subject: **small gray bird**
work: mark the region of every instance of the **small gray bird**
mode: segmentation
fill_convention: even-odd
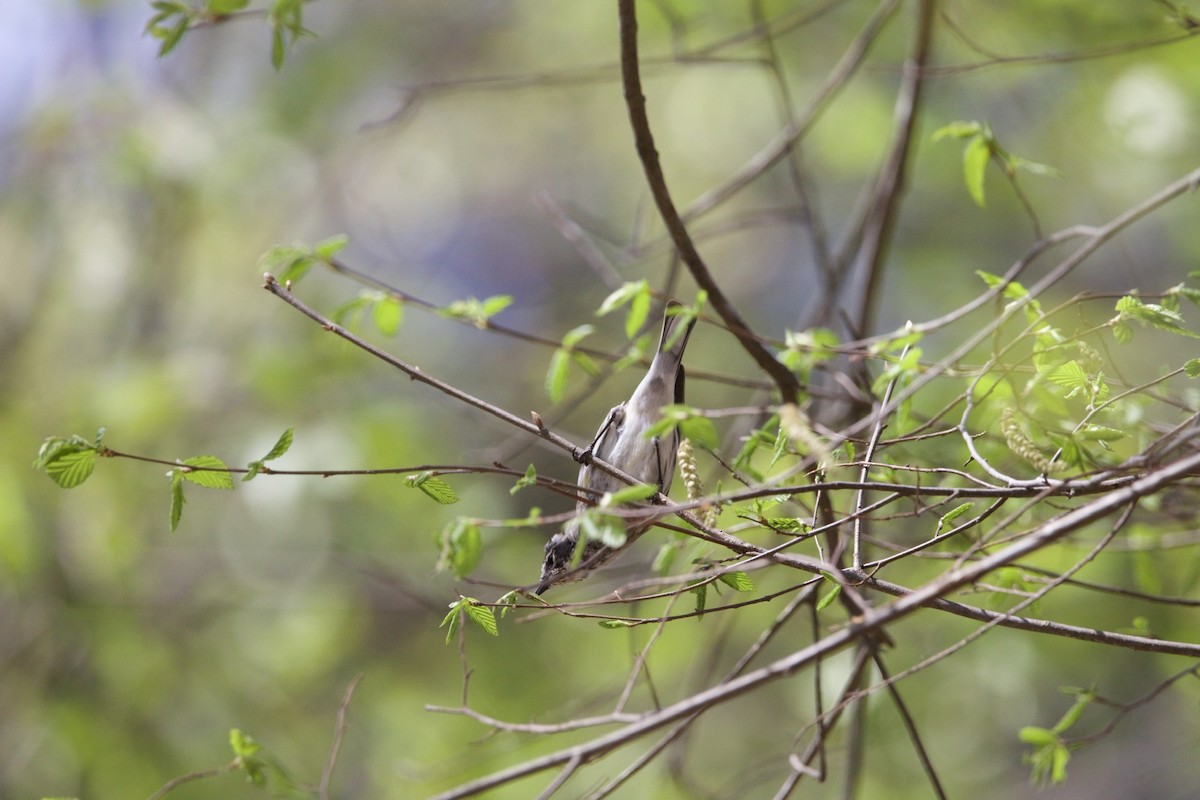
[[[593,466],[592,457],[599,458],[645,483],[657,486],[662,493],[668,492],[672,481],[680,434],[676,428],[664,437],[645,437],[645,432],[660,420],[663,406],[683,402],[685,375],[682,357],[696,317],[677,316],[670,312],[683,306],[675,301],[669,301],[666,307],[660,344],[647,373],[628,401],[611,409],[591,444],[578,459],[584,465],[579,472],[578,483],[599,493],[615,492],[625,487],[625,483]],[[588,571],[613,557],[617,551],[594,540],[588,541],[575,567],[572,562],[580,534],[578,521],[569,524],[547,542],[540,580],[535,590],[538,595],[557,583],[580,578]],[[650,526],[634,524],[629,525],[627,537],[630,541]],[[580,501],[576,512],[581,514],[590,504]]]

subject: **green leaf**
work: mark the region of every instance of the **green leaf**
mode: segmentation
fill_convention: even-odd
[[[374,304],[376,292],[364,292],[348,300],[337,307],[330,313],[330,318],[336,323],[350,329],[357,328],[364,312]]]
[[[1023,743],[1038,747],[1052,746],[1058,743],[1058,736],[1052,731],[1048,729],[1040,727],[1027,726],[1020,729],[1019,734],[1019,738]]]
[[[373,309],[372,318],[377,329],[383,334],[390,337],[395,335],[399,329],[403,318],[403,305],[395,296],[385,295],[376,302]]]
[[[580,531],[585,540],[596,541],[608,547],[615,549],[622,547],[627,541],[627,533],[619,524],[619,520],[609,521],[615,519],[610,516],[604,517],[605,522],[598,521],[596,511],[591,510],[580,517]],[[577,564],[582,555],[584,548],[576,546],[573,562]]]
[[[729,586],[738,592],[742,593],[755,592],[755,585],[746,572],[742,571],[721,573],[718,578],[721,582]]]
[[[278,25],[274,25],[272,32],[271,63],[276,71],[280,71],[284,63],[286,51],[286,45],[283,28]]]
[[[832,584],[832,588],[827,591],[819,600],[817,604],[816,610],[821,611],[835,601],[840,594],[842,588],[841,584],[835,581],[832,576],[827,573],[823,573],[826,582]]]
[[[97,445],[90,444],[78,436],[73,436],[68,439],[57,437],[49,437],[44,441],[34,462],[33,467],[45,472],[57,484],[63,488],[73,488],[83,483],[94,470],[97,447],[102,435],[98,434]]]
[[[545,389],[547,397],[551,403],[557,403],[561,401],[565,393],[570,361],[569,351],[563,348],[555,349],[552,355],[545,379]]]
[[[658,492],[658,487],[648,484],[640,484],[625,487],[617,491],[605,495],[600,506],[615,506],[647,499],[655,496]]]
[[[469,598],[466,608],[466,615],[481,628],[492,636],[499,636],[498,625],[494,614],[491,608],[480,605],[473,598]]]
[[[720,448],[719,436],[712,420],[706,417],[698,416],[690,416],[680,422],[678,426],[682,437],[689,439],[698,446],[714,451]]]
[[[537,473],[533,464],[529,464],[525,472],[523,477],[519,478],[513,487],[510,488],[510,495],[514,495],[520,490],[529,486],[536,485],[537,481]]]
[[[442,551],[436,568],[440,571],[450,568],[459,580],[470,574],[479,564],[482,554],[482,538],[480,530],[476,524],[464,519],[458,519],[442,531]]]
[[[1190,360],[1185,363],[1184,368],[1186,375],[1190,378],[1195,378],[1200,377],[1200,358],[1196,358]]]
[[[293,442],[294,427],[288,427],[279,438],[268,453],[262,459],[264,462],[278,459],[285,454],[290,448]]]
[[[974,506],[974,502],[968,502],[960,505],[945,514],[940,518],[935,531],[935,535],[938,533],[951,522],[971,510]]]
[[[240,729],[234,728],[230,730],[229,739],[231,748],[236,756],[240,758],[246,758],[255,756],[261,749],[261,746],[251,736],[244,734]]]
[[[314,253],[323,260],[327,262],[331,261],[349,242],[349,238],[346,234],[341,234],[330,237],[319,242],[313,247]]]
[[[1200,334],[1189,329],[1180,314],[1157,304],[1147,304],[1131,294],[1119,299],[1115,307],[1119,316],[1109,323],[1116,324],[1131,319],[1161,330],[1193,338],[1200,338]]]
[[[964,180],[972,198],[980,208],[985,207],[985,197],[984,188],[986,168],[991,156],[991,147],[988,139],[979,134],[970,140],[964,150],[963,161]]]
[[[230,490],[234,488],[234,482],[225,462],[214,456],[206,455],[185,459],[181,462],[184,468],[176,470],[186,481],[208,488]],[[185,467],[197,467],[202,469],[196,472]]]
[[[625,629],[635,627],[638,623],[626,620],[605,619],[598,622],[599,626],[608,629]]]
[[[649,284],[644,280],[634,282],[627,282],[604,299],[600,307],[595,313],[596,316],[604,316],[632,301],[640,293],[649,293]]]
[[[468,599],[460,597],[460,599],[450,604],[450,610],[438,627],[447,627],[447,632],[445,642],[448,646],[461,625],[461,621],[465,611],[465,607]]]
[[[651,296],[647,285],[645,290],[638,293],[633,296],[625,323],[625,332],[627,339],[634,339],[645,323],[649,314],[651,303]]]
[[[249,4],[249,0],[208,0],[207,6],[206,10],[215,15],[223,15],[235,12],[246,8]]]
[[[573,348],[586,337],[595,332],[595,327],[589,324],[585,324],[576,327],[567,332],[563,337],[561,343],[563,348],[569,350]]]
[[[1128,435],[1126,432],[1116,429],[1098,425],[1094,425],[1088,424],[1078,435],[1082,438],[1089,440],[1100,441],[1104,442],[1113,441],[1124,438]]]
[[[406,483],[412,488],[418,489],[435,501],[441,504],[454,504],[460,499],[449,484],[445,480],[434,476],[430,471],[406,478]]]
[[[694,587],[690,590],[694,596],[695,602],[695,610],[698,620],[703,617],[706,607],[708,584],[703,583]]]
[[[669,542],[660,546],[652,564],[651,570],[655,574],[661,576],[668,575],[680,549],[674,544]]]
[[[437,310],[439,314],[445,317],[465,320],[470,322],[480,329],[486,329],[490,323],[490,318],[507,307],[513,302],[513,297],[506,295],[500,295],[487,298],[481,301],[473,297],[466,300],[457,300]]]
[[[170,530],[173,532],[177,529],[180,522],[185,499],[183,491],[183,474],[178,470],[171,470],[171,480]]]
[[[936,142],[944,138],[952,138],[963,139],[977,136],[982,131],[982,127],[981,123],[974,121],[955,121],[940,128],[932,134],[932,141]]]

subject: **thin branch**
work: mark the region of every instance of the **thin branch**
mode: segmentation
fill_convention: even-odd
[[[621,59],[624,94],[638,154],[652,195],[679,254],[698,285],[708,293],[711,304],[748,354],[774,380],[784,403],[796,403],[800,388],[796,376],[772,355],[754,334],[727,298],[714,279],[696,248],[671,198],[651,132],[641,85],[638,60],[636,7],[635,0],[619,0]]]

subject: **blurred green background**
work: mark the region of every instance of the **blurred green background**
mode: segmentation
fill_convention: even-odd
[[[459,514],[495,518],[566,509],[566,502],[486,475],[452,479],[462,503],[439,507],[395,477],[260,478],[228,494],[191,487],[180,530],[169,533],[166,467],[104,460],[84,487],[65,492],[29,466],[44,436],[106,432],[118,451],[170,459],[212,453],[235,465],[260,457],[288,425],[297,432],[283,469],[342,469],[504,461],[570,479],[573,464],[333,339],[261,289],[260,255],[273,245],[348,233],[347,263],[435,303],[508,293],[515,299],[500,321],[554,339],[587,320],[599,326],[591,344],[622,348],[621,321],[590,314],[613,287],[587,264],[546,213],[547,196],[601,236],[624,278],[660,284],[669,267],[664,247],[622,252],[619,243],[662,236],[642,182],[616,77],[616,33],[614,4],[557,0],[313,2],[304,9],[311,30],[274,72],[266,22],[253,18],[194,31],[164,60],[144,30],[149,3],[0,0],[0,797],[145,798],[172,777],[229,762],[228,729],[246,730],[306,785],[319,781],[345,686],[362,672],[332,792],[339,797],[415,798],[565,743],[488,731],[467,718],[426,713],[424,704],[457,705],[463,680],[459,654],[437,625],[459,592],[491,599],[536,577],[545,531],[486,531],[480,587],[435,572],[438,532]],[[1047,230],[1103,222],[1196,165],[1200,126],[1200,48],[1195,40],[1100,58],[975,69],[932,79],[904,211],[873,332],[941,314],[982,291],[974,269],[1002,273],[1034,240],[1018,203],[992,173],[986,210],[966,196],[958,143],[930,143],[932,131],[957,119],[987,120],[1010,151],[1061,170],[1063,179],[1021,179]],[[997,630],[954,659],[903,684],[953,797],[1033,795],[1015,731],[1024,724],[1051,725],[1069,704],[1058,685],[1093,685],[1128,701],[1185,663]],[[609,707],[649,631],[603,631],[590,622],[557,617],[506,620],[498,640],[468,631],[472,706],[501,719],[558,721]],[[743,61],[648,66],[646,90],[667,174],[682,205],[724,180],[781,127],[776,95],[764,67]],[[800,683],[723,707],[678,759],[689,780],[651,770],[625,790],[628,797],[754,797],[772,791],[775,754],[812,710]],[[1192,797],[1200,778],[1195,759],[1197,686],[1184,684],[1073,761],[1071,781],[1041,797]],[[858,76],[805,139],[805,157],[833,236],[886,143],[911,11],[905,6]],[[961,29],[1001,54],[1079,51],[1179,34],[1160,3],[977,2],[944,5]],[[519,414],[548,409],[542,385],[551,350],[478,331],[408,307],[399,335],[383,345],[431,373]],[[755,327],[778,334],[805,324],[814,271],[796,226],[782,223],[702,237],[703,253]],[[1184,199],[1134,228],[1065,281],[1057,293],[1166,289],[1200,266],[1196,200]],[[756,606],[740,616],[671,627],[656,648],[652,674],[667,694],[722,671],[778,611]],[[642,51],[649,58],[751,29],[748,3],[643,3]],[[797,104],[810,98],[874,4],[844,2],[779,42]],[[877,702],[863,797],[927,797],[890,705]],[[929,613],[900,625],[897,670],[966,634],[973,625]],[[754,376],[729,336],[703,325],[692,340],[688,367]],[[580,443],[637,379],[622,373],[556,424]],[[696,228],[791,202],[786,179],[772,172]],[[360,288],[339,276],[313,272],[297,291],[328,312]],[[180,787],[171,798],[256,797],[262,792],[229,774]],[[703,408],[751,402],[749,392],[693,381],[690,400]],[[939,65],[980,60],[942,24],[935,49]],[[1194,616],[1153,609],[1163,634],[1195,641]],[[1145,609],[1101,608],[1092,624],[1120,627]],[[1133,358],[1151,375],[1180,355],[1163,347]],[[493,796],[533,797],[545,781],[527,781]],[[627,577],[645,569],[650,547],[621,561]],[[533,75],[527,82],[456,85],[456,80]],[[389,121],[418,85],[429,88],[399,121]],[[721,56],[756,56],[754,40],[720,50]],[[1114,582],[1134,567],[1119,556],[1104,569]]]

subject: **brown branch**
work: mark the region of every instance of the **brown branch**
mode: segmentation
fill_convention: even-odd
[[[775,382],[784,403],[796,403],[800,389],[796,376],[772,355],[753,333],[717,284],[697,250],[675,206],[668,189],[649,124],[639,73],[635,0],[619,0],[621,63],[624,94],[638,155],[643,167],[651,193],[679,254],[698,285],[708,293],[711,304],[748,354]]]

